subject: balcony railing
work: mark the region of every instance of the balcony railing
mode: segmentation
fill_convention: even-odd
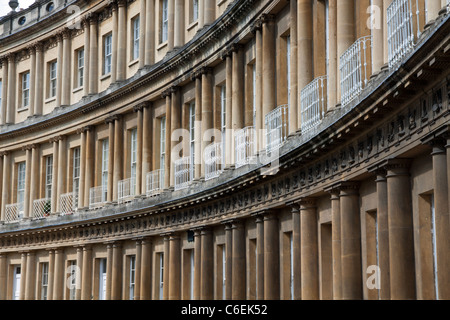
[[[372,39],[370,35],[359,39],[348,48],[340,58],[341,94],[341,104],[343,107],[347,105],[360,94],[367,84],[371,74],[371,47]]]
[[[191,166],[191,158],[189,157],[184,157],[174,161],[174,172],[175,184],[174,189],[176,190],[180,190],[188,187],[189,183],[192,179],[191,174],[192,173]]]
[[[413,10],[411,4],[411,0],[394,0],[387,9],[388,46],[388,59],[389,67],[392,68],[398,63],[413,49],[415,41],[414,23]],[[420,27],[419,10],[416,11],[417,22],[416,26],[417,30],[417,38],[420,34]],[[417,3],[416,4],[416,8],[418,8]]]
[[[91,209],[95,209],[103,207],[106,202],[106,200],[104,197],[104,193],[105,193],[102,186],[97,186],[99,187],[94,187],[90,188],[89,207]]]
[[[248,164],[256,158],[256,151],[255,140],[256,136],[254,127],[247,127],[240,130],[235,133],[235,167],[238,168]]]
[[[132,201],[134,198],[136,194],[136,180],[133,176],[133,178],[130,178],[122,180],[118,182],[118,202],[119,204]]]
[[[302,132],[306,132],[313,128],[321,122],[324,117],[327,106],[327,76],[323,76],[315,79],[304,88],[301,92],[301,128]]]
[[[266,139],[266,150],[268,154],[280,148],[283,142],[287,139],[289,132],[289,105],[281,105],[269,113],[265,117]]]
[[[204,152],[205,154],[205,180],[209,180],[218,177],[221,173],[223,168],[222,146],[224,145],[221,143],[212,143],[206,147]]]
[[[51,199],[49,198],[44,198],[42,199],[38,199],[33,201],[33,209],[32,207],[33,213],[33,217],[37,219],[39,219],[47,217],[51,212]]]
[[[23,203],[17,203],[13,204],[5,205],[5,218],[7,222],[11,222],[18,221],[22,218],[23,210]]]
[[[146,190],[146,194],[148,197],[155,196],[161,194],[164,187],[164,170],[160,169],[150,172],[148,172],[146,176],[146,184],[147,188]]]
[[[60,197],[60,214],[63,215],[68,215],[72,214],[76,211],[78,199],[78,194],[75,192],[69,192],[71,193],[62,194]]]

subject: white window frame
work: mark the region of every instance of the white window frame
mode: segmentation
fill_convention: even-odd
[[[99,261],[99,295],[98,293],[99,300],[106,300],[106,288],[107,268],[107,263],[106,258],[101,258]]]
[[[136,258],[133,254],[133,256],[130,256],[130,274],[129,293],[129,298],[130,300],[134,300],[135,290],[136,270]]]
[[[290,77],[291,67],[291,40],[290,35],[286,37],[286,60],[287,58],[286,65],[287,83],[288,97],[287,104],[290,105],[291,89],[291,81]]]
[[[112,34],[110,33],[106,35],[105,34],[103,43],[104,45],[104,67],[103,74],[106,75],[110,73],[111,73],[112,65]]]
[[[53,168],[53,155],[50,155],[45,158],[45,167],[46,165],[45,172],[45,197],[46,199],[50,199],[52,195],[52,188]]]
[[[192,19],[191,23],[197,21],[199,17],[199,4],[198,0],[192,0]]]
[[[43,263],[42,262],[42,267],[41,286],[41,300],[47,300],[48,294],[48,283],[49,263],[47,262]]]
[[[49,97],[51,98],[56,96],[57,82],[57,67],[58,69],[57,61],[52,61],[54,62],[50,62],[49,67]]]
[[[256,124],[256,84],[256,64],[255,62],[252,66],[252,96],[253,102],[252,100],[253,108],[253,126],[257,125]]]
[[[165,158],[166,134],[166,117],[162,117],[161,119],[160,138],[160,168],[163,173],[165,169]]]
[[[130,189],[130,193],[132,192],[131,190],[134,190],[136,185],[137,167],[137,128],[135,128],[131,130],[130,139],[130,176],[131,180]]]
[[[85,52],[84,48],[82,48],[77,51],[77,82],[78,88],[80,88],[84,86],[84,56]]]
[[[22,275],[21,270],[21,266],[19,265],[15,265],[13,268],[13,287],[12,300],[19,300],[20,294],[20,285],[21,281],[24,281],[24,279],[21,279]]]
[[[162,0],[161,5],[162,6],[161,13],[161,43],[163,43],[167,41],[168,39],[168,0]]]
[[[102,202],[106,202],[107,200],[107,193],[108,177],[109,147],[109,139],[107,138],[103,140],[102,141],[102,166],[101,170],[102,174],[101,178],[102,188]]]
[[[163,300],[163,296],[164,292],[163,293],[164,285],[164,253],[160,253],[159,255],[160,260],[159,271],[160,272],[159,277],[159,299],[162,300]]]
[[[132,37],[133,41],[132,48],[132,60],[135,60],[139,58],[140,32],[140,17],[138,14],[132,21],[133,34]]]
[[[195,110],[196,106],[194,101],[189,104],[189,125],[190,145],[190,164],[191,162],[190,169],[190,176],[192,180],[194,176],[195,160]]]
[[[21,91],[22,92],[21,99],[22,97],[21,105],[21,109],[23,109],[29,107],[30,101],[30,72],[28,71],[23,73],[22,72],[21,79],[22,86]]]
[[[221,104],[221,125],[222,145],[222,164],[225,164],[226,144],[226,93],[226,85],[222,85],[221,88],[221,94],[220,98]]]
[[[23,213],[24,208],[25,196],[25,180],[26,174],[25,176],[26,166],[26,162],[21,162],[17,164],[17,201],[19,209],[19,213]]]
[[[77,277],[76,279],[77,273],[76,271],[77,267],[76,262],[75,260],[71,260],[70,263],[70,271],[71,275],[69,279],[70,279],[69,297],[70,300],[76,300],[76,289]]]
[[[73,149],[73,170],[72,175],[73,173],[72,187],[72,191],[74,194],[75,199],[74,204],[77,208],[78,204],[78,197],[80,182],[80,151],[81,153],[80,147],[77,147]]]

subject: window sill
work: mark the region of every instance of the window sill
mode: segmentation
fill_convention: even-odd
[[[26,107],[22,107],[18,109],[17,110],[18,114],[19,113],[29,110],[29,108],[27,105]]]
[[[193,22],[189,25],[188,24],[187,30],[189,31],[198,25],[198,18],[197,20]]]
[[[130,67],[134,65],[139,62],[139,58],[138,58],[134,60],[129,62],[128,67]]]
[[[103,75],[100,79],[100,81],[103,81],[111,77],[111,73],[110,73]]]
[[[55,97],[47,98],[44,102],[45,104],[46,102],[46,104],[51,102],[56,101],[56,96]]]
[[[222,0],[218,2],[217,5],[218,6],[220,6],[226,2],[228,0]]]
[[[82,90],[83,90],[84,86],[80,86],[82,87],[74,88],[72,91],[72,93],[76,93]]]
[[[158,45],[157,50],[160,50],[167,46],[168,46],[168,41],[166,41]]]

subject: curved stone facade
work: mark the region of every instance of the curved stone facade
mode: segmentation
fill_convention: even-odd
[[[450,299],[449,239],[450,127],[450,15],[447,1],[247,0],[72,0],[39,0],[26,10],[10,13],[0,19],[0,175],[1,179],[0,258],[0,299],[84,299],[174,299],[327,299]]]

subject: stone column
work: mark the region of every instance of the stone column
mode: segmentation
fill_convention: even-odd
[[[111,83],[115,83],[117,79],[118,55],[118,32],[119,34],[118,28],[119,30],[118,23],[118,9],[117,2],[113,2],[112,5],[112,28],[111,51]]]
[[[263,55],[262,72],[262,91],[263,103],[262,101],[263,118],[276,107],[276,67],[276,63],[275,24],[274,15],[262,14],[262,45]]]
[[[313,43],[312,4],[311,0],[299,0],[297,3],[297,17],[298,25],[297,30],[298,44],[298,51],[297,55],[298,63],[298,82],[299,96],[303,88],[313,80]],[[297,114],[298,117],[297,122],[298,127],[301,128],[301,110]],[[297,101],[301,101],[300,96]]]
[[[136,243],[135,267],[135,291],[133,299],[136,300],[140,300],[141,277],[142,271],[142,249],[141,240],[137,240]]]
[[[121,243],[114,242],[112,246],[113,246],[112,268],[111,287],[111,300],[122,300],[122,262],[123,258],[122,247]]]
[[[63,279],[64,275],[64,253],[63,249],[59,248],[55,249],[55,265],[53,289],[53,300],[62,300],[63,298],[63,293],[64,283]]]
[[[63,54],[62,65],[58,60],[58,63],[61,68],[62,81],[61,98],[61,105],[70,105],[71,87],[71,68],[72,64],[71,55],[71,29],[66,28],[62,33],[63,39]]]
[[[202,229],[201,232],[201,300],[212,300],[214,297],[213,291],[214,289],[214,283],[213,278],[214,270],[213,256],[214,258],[213,241],[213,234],[211,230],[207,229]]]
[[[174,162],[179,156],[175,157],[172,153],[179,141],[172,141],[171,137],[174,130],[181,129],[181,91],[179,87],[174,86],[170,88],[171,94],[171,107],[170,118],[171,122],[170,127],[170,136],[169,140],[166,140],[166,145],[170,146],[170,154],[171,152],[170,159],[170,186],[175,186],[175,177]],[[166,158],[168,155],[166,152]]]
[[[205,178],[205,169],[204,154],[206,147],[211,143],[210,139],[209,142],[206,137],[210,137],[209,135],[205,135],[206,131],[214,128],[213,119],[213,77],[211,68],[201,68],[202,80],[201,82],[202,86],[201,99],[202,97],[201,108],[202,115],[201,120],[201,137],[200,135],[202,145],[201,146],[201,176]]]
[[[2,83],[1,94],[2,98],[0,108],[0,125],[5,125],[6,121],[7,112],[6,112],[8,104],[7,105],[8,95],[8,78],[9,80],[8,75],[9,75],[8,70],[8,59],[6,58],[2,58],[1,57],[0,62],[2,66]]]
[[[142,241],[142,250],[141,271],[141,275],[140,296],[140,300],[151,300],[151,293],[152,271],[152,244],[151,239],[145,238]]]
[[[32,213],[33,207],[33,203],[39,196],[39,181],[40,163],[39,158],[40,160],[39,153],[39,145],[35,144],[31,145],[31,157],[30,174],[31,172],[30,181],[30,195],[29,200],[31,211]]]
[[[59,154],[58,149],[58,137],[54,137],[49,141],[52,143],[53,149],[52,175],[51,196],[51,213],[53,213],[57,212],[57,204],[58,200],[57,196],[58,188],[58,158]]]
[[[448,171],[445,144],[446,140],[441,140],[436,140],[432,142],[433,180],[435,222],[434,220],[435,227],[437,274],[438,293],[440,300],[450,300],[450,241],[450,229],[448,191],[448,184],[447,177]]]
[[[225,247],[226,253],[226,261],[225,268],[226,266],[225,275],[226,279],[225,294],[225,299],[227,300],[231,300],[232,298],[232,273],[233,263],[232,244],[233,240],[232,233],[232,225],[228,223],[225,226],[225,239],[226,243]]]
[[[5,221],[6,217],[5,206],[10,203],[10,199],[11,185],[10,181],[11,179],[11,174],[10,155],[7,151],[3,151],[5,152],[2,152],[3,158],[3,169],[2,167],[3,172],[2,176],[3,176],[2,182],[1,213],[1,221]]]
[[[377,28],[374,24],[371,31],[372,35],[372,73],[378,73],[381,69],[384,64],[384,42],[383,35],[384,23],[381,23],[381,28]],[[380,15],[388,8],[383,8],[383,0],[372,0],[372,4],[375,8],[380,8]],[[374,22],[376,23],[378,18],[376,15],[378,9],[371,13],[375,14]],[[382,18],[380,22],[383,22]]]
[[[107,202],[112,202],[114,198],[113,196],[114,182],[114,154],[115,138],[114,140],[115,131],[114,124],[116,117],[113,116],[106,118],[105,122],[108,126],[109,139],[108,144],[109,145],[108,152],[108,169],[107,198]]]
[[[171,101],[171,97],[170,90],[166,90],[161,96],[166,99],[166,136],[165,143],[164,176],[164,188],[166,189],[170,187],[171,157]]]
[[[36,267],[35,252],[28,252],[26,261],[27,267],[26,279],[22,279],[26,281],[25,292],[25,300],[35,300],[36,277]]]
[[[259,214],[256,218],[256,227],[257,237],[256,244],[257,250],[256,265],[257,273],[256,277],[257,285],[257,300],[263,300],[264,298],[265,283],[264,278],[265,277],[264,266],[265,262],[264,257],[264,245],[265,241],[264,236],[264,217]]]
[[[83,248],[81,247],[77,247],[77,257],[76,264],[77,268],[76,281],[76,288],[75,299],[77,300],[81,300],[81,285],[82,277],[83,257]]]
[[[85,83],[89,86],[89,94],[96,94],[98,90],[98,62],[99,64],[98,57],[98,28],[97,15],[93,13],[89,13],[89,27],[90,29],[89,34],[90,38],[89,51],[89,67],[88,71],[89,73],[88,77],[89,81]]]
[[[55,250],[51,249],[47,252],[49,252],[49,261],[48,280],[48,285],[47,300],[53,300],[54,279],[55,262],[54,255],[54,251]]]
[[[174,48],[179,48],[183,46],[184,44],[184,35],[185,31],[184,24],[184,0],[174,0],[175,11],[174,14]]]
[[[232,52],[232,112],[231,119],[232,121],[230,129],[232,129],[235,133],[244,127],[244,117],[245,105],[243,88],[244,78],[244,53],[242,48],[239,44],[234,44],[231,48]],[[234,142],[233,144],[232,154],[234,154]],[[231,140],[234,141],[234,134]]]
[[[389,227],[388,223],[387,192],[386,170],[378,170],[376,173],[377,199],[377,211],[378,233],[378,248],[380,275],[380,290],[379,294],[381,300],[390,300],[390,283],[389,260]]]
[[[202,175],[202,151],[203,147],[202,138],[202,84],[201,75],[196,71],[191,78],[195,83],[195,116],[194,139],[195,137],[194,146],[194,180],[199,181]]]
[[[31,150],[30,146],[25,146],[27,147],[21,148],[26,151],[26,155],[25,174],[25,181],[24,202],[24,219],[28,219],[31,218],[32,212],[32,205],[29,200],[30,199],[30,195],[31,167],[31,163],[32,159],[31,154]]]
[[[146,35],[145,48],[145,65],[151,65],[154,63],[155,37],[155,0],[146,0],[146,18],[145,31]]]
[[[28,47],[28,48],[30,56],[30,66],[29,95],[29,100],[28,117],[32,117],[34,114],[35,102],[36,74],[36,52],[35,45],[33,44]]]
[[[10,124],[14,123],[15,115],[15,107],[16,85],[16,67],[15,54],[10,52],[7,56],[8,62],[8,75],[6,78],[8,83],[7,88],[8,92],[6,96],[2,96],[2,100],[6,98],[7,102],[6,107],[6,124]]]
[[[169,52],[173,50],[174,46],[174,37],[175,31],[174,33],[175,21],[175,0],[168,0],[168,50]]]
[[[341,98],[340,77],[340,70],[339,68],[341,55],[352,45],[355,40],[355,19],[354,17],[355,13],[354,0],[338,0],[337,3],[337,58],[338,56],[337,65],[337,98],[339,102]]]
[[[415,269],[414,252],[413,229],[411,189],[409,171],[409,160],[403,159],[393,159],[386,162],[387,177],[387,183],[389,231],[389,246],[390,280],[391,300],[416,299],[415,280]]]
[[[142,155],[142,193],[146,193],[147,189],[147,182],[146,178],[148,173],[152,171],[152,151],[153,145],[152,140],[153,142],[152,135],[153,130],[152,119],[152,112],[151,105],[149,102],[146,107],[143,108],[143,127],[142,134],[143,138]]]
[[[90,25],[89,21],[85,16],[82,22],[84,30],[84,64],[85,66],[90,68],[90,59],[91,55],[90,44]],[[91,71],[90,69],[85,71],[83,75],[84,79],[83,88],[83,96],[87,96],[90,92],[90,77]]]
[[[127,38],[127,25],[126,18],[127,2],[124,0],[118,0],[118,28],[117,45],[118,43],[117,52],[117,70],[116,81],[122,81],[126,79],[126,67],[127,67],[126,63],[127,59],[126,60]]]
[[[287,205],[291,206],[292,220],[292,226],[293,248],[293,266],[294,282],[293,287],[294,300],[300,300],[302,296],[301,279],[301,232],[300,234],[301,229],[300,207],[298,204],[291,203]]]
[[[25,292],[27,273],[27,252],[21,252],[21,280],[20,285],[19,300],[24,300],[25,298]]]
[[[56,212],[60,212],[61,208],[60,207],[60,196],[65,193],[67,175],[66,171],[67,167],[67,159],[66,138],[62,135],[58,143],[58,182],[57,191],[56,208]]]
[[[333,300],[342,300],[342,281],[341,258],[341,226],[340,203],[339,192],[333,190],[331,193],[332,234],[332,244],[333,278]]]
[[[83,208],[85,205],[85,184],[86,162],[86,138],[85,129],[81,128],[76,131],[80,134],[80,179],[78,197],[78,208]]]
[[[193,295],[194,295],[193,299],[196,300],[200,300],[201,296],[201,281],[202,275],[201,266],[202,262],[201,255],[202,242],[201,235],[201,229],[196,229],[194,232],[194,266],[195,264],[194,273],[194,282]]]
[[[123,179],[123,156],[124,152],[123,147],[123,126],[122,119],[120,115],[116,115],[114,122],[114,160],[113,173],[113,201],[118,201],[118,185],[119,181]]]
[[[164,278],[163,287],[163,300],[168,300],[169,298],[169,292],[170,270],[170,245],[169,240],[170,242],[170,236],[165,234],[164,239],[164,255],[163,257],[164,261],[163,280]]]
[[[279,227],[276,212],[268,212],[264,214],[264,255],[264,300],[276,300],[280,299],[280,287],[279,244]]]
[[[146,0],[142,0],[141,2],[140,0],[139,32],[139,69],[143,68],[145,65],[145,57],[146,35],[146,18],[147,12],[146,7],[147,5]]]
[[[62,87],[63,77],[62,70],[64,69],[63,52],[63,33],[59,32],[56,37],[57,39],[57,69],[56,90],[56,108],[60,107],[61,106],[62,98]]]
[[[232,300],[244,300],[246,296],[246,273],[245,242],[244,224],[240,221],[234,220],[232,223]]]
[[[300,231],[301,239],[300,241],[301,245],[301,277],[302,299],[305,300],[319,300],[319,283],[318,260],[318,252],[317,217],[315,201],[312,199],[302,199],[300,202],[300,219],[301,233]]]
[[[232,99],[233,95],[232,94],[233,70],[233,65],[232,56],[228,53],[225,58],[226,60],[226,122],[226,146],[225,167],[228,168],[231,166],[234,166],[235,161],[234,158],[234,140],[232,120],[232,114],[233,110]]]
[[[111,300],[112,277],[113,261],[113,243],[108,243],[106,247],[107,247],[106,271],[106,278],[105,299],[107,300]]]
[[[264,127],[264,118],[262,106],[263,100],[262,92],[263,84],[263,42],[261,28],[262,30],[262,24],[261,19],[258,19],[252,26],[251,30],[255,38],[255,69],[256,67],[255,76],[255,100],[254,102],[256,111],[254,127],[256,132],[256,151],[259,152],[264,146],[262,130]]]
[[[291,63],[289,76],[291,91],[290,95],[289,108],[289,134],[293,134],[299,129],[298,124],[298,113],[301,111],[299,107],[300,103],[298,91],[299,91],[298,84],[298,60],[297,56],[298,52],[298,34],[297,30],[298,26],[297,21],[297,16],[298,6],[297,1],[290,1],[290,58],[291,56],[290,65]],[[258,48],[257,44],[255,48]]]
[[[83,249],[83,257],[82,278],[81,299],[84,300],[91,300],[92,298],[92,248],[89,246],[84,246]]]
[[[6,300],[7,296],[7,254],[5,253],[0,253],[0,300]]]
[[[360,220],[359,197],[358,192],[359,188],[359,184],[348,182],[350,183],[343,183],[339,186],[340,192],[341,239],[341,261],[342,283],[342,299],[347,300],[358,300],[362,298],[361,243],[361,229]]]
[[[328,101],[328,110],[332,111],[336,107],[337,101],[337,83],[339,80],[337,77],[338,62],[337,51],[337,0],[329,0],[329,16],[328,20],[329,28],[329,35],[328,50],[329,60],[327,85]],[[299,91],[304,88],[299,87]]]
[[[84,189],[85,193],[84,199],[85,203],[85,207],[89,207],[90,197],[90,188],[94,186],[94,179],[95,153],[94,128],[90,126],[90,127],[86,128],[86,160],[85,166],[86,164],[85,173],[85,185]]]
[[[170,272],[168,278],[163,278],[169,280],[169,291],[168,295],[170,300],[181,300],[181,260],[180,237],[176,234],[171,234],[169,237],[169,266]]]
[[[140,104],[134,107],[134,110],[137,114],[137,140],[136,161],[135,194],[138,195],[146,191],[142,187],[142,182],[143,178],[142,173],[142,163],[143,141],[143,111],[145,103],[144,104]]]

